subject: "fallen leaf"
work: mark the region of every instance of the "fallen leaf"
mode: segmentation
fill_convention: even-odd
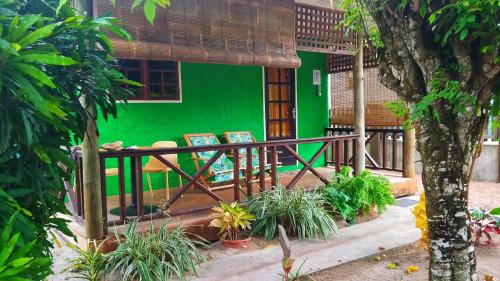
[[[405,271],[408,275],[409,274],[419,271],[419,267],[414,265],[408,267],[407,268]]]
[[[377,249],[381,251],[385,250],[385,248],[381,246]]]
[[[487,274],[485,274],[484,277],[484,281],[495,281],[494,276]]]
[[[388,268],[386,269],[392,269],[390,270],[397,269],[399,268],[399,264],[396,262],[392,262],[388,263],[386,267]]]
[[[379,256],[375,256],[372,258],[376,261],[381,261],[381,257]]]

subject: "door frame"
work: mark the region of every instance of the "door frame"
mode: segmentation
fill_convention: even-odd
[[[262,110],[263,116],[263,126],[264,140],[267,140],[267,133],[266,110],[266,87],[265,66],[262,66],[261,70],[262,74],[262,98],[263,112]],[[294,87],[296,116],[295,119],[295,135],[293,139],[298,139],[299,125],[298,127],[299,109],[298,101],[297,80],[297,69],[294,69],[293,74],[294,72]],[[298,155],[299,153],[299,145],[296,145],[296,151]],[[296,166],[298,166],[298,162],[299,161],[295,160],[295,167]],[[290,166],[294,166],[294,165],[288,165]]]

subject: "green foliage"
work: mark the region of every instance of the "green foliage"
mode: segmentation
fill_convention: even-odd
[[[293,191],[286,189],[283,185],[278,185],[275,189],[264,192],[258,193],[250,197],[247,204],[250,212],[255,215],[256,219],[253,224],[252,235],[263,234],[265,239],[269,240],[273,239],[277,231],[277,225],[281,224],[290,235],[297,235],[301,240],[307,238],[318,238],[327,239],[330,234],[337,232],[337,227],[333,219],[328,213],[324,206],[325,202],[320,192],[315,191],[307,192],[302,189],[298,189]]]
[[[214,227],[220,228],[220,233],[223,238],[228,237],[229,240],[238,240],[241,236],[241,232],[247,230],[251,230],[251,222],[256,218],[251,214],[243,207],[236,201],[229,205],[223,202],[220,202],[220,206],[212,208],[213,213],[211,216],[212,220],[209,226]]]
[[[132,9],[133,10],[142,4],[143,4],[143,8],[144,14],[147,20],[152,24],[154,24],[154,20],[156,16],[156,9],[158,5],[161,8],[165,8],[170,5],[170,0],[134,0],[131,7]],[[114,5],[116,4],[116,0],[110,0],[110,2]],[[66,2],[69,0],[59,0],[62,2]]]
[[[125,98],[127,91],[120,86],[127,81],[117,69],[116,62],[111,55],[107,30],[123,35],[128,33],[114,24],[115,20],[110,18],[94,19],[76,15],[74,10],[66,3],[59,6],[57,16],[54,8],[57,4],[56,0],[42,1],[24,1],[0,0],[0,207],[0,232],[4,227],[4,223],[15,211],[21,211],[17,217],[13,233],[20,232],[26,241],[36,241],[30,251],[34,258],[47,257],[52,244],[50,234],[53,229],[72,236],[63,219],[55,217],[55,214],[68,212],[60,195],[65,191],[61,179],[69,176],[68,171],[73,167],[68,147],[83,138],[87,122],[87,109],[80,105],[79,98],[84,96],[89,106],[98,107],[105,118],[109,115],[116,116],[116,100]],[[42,280],[48,272],[41,270],[39,276],[34,276],[31,280]]]
[[[353,208],[350,203],[351,199],[345,193],[334,188],[330,186],[328,186],[323,189],[323,196],[325,200],[329,205],[334,213],[341,215],[346,220],[352,221],[357,214],[357,209]]]
[[[87,249],[85,250],[77,246],[78,245],[68,244],[68,246],[76,251],[80,255],[72,260],[70,267],[64,270],[70,270],[75,276],[71,278],[75,278],[91,281],[96,281],[103,280],[104,275],[104,271],[107,261],[107,256],[101,252],[101,246],[104,241],[97,245],[96,241],[90,242],[90,240],[87,244]]]
[[[474,107],[476,104],[476,98],[461,90],[460,82],[455,80],[446,80],[444,79],[441,71],[436,72],[434,78],[429,83],[431,90],[428,94],[423,97],[422,100],[416,103],[411,114],[411,120],[422,120],[431,115],[436,121],[440,122],[442,117],[433,105],[434,102],[439,101],[445,101],[452,105],[452,113],[457,114],[465,114],[468,108]]]
[[[339,173],[334,174],[332,182],[326,189],[335,189],[347,195],[350,199],[349,204],[353,209],[365,212],[369,211],[372,206],[375,205],[379,213],[384,212],[387,206],[395,204],[395,200],[390,190],[390,183],[384,176],[376,176],[365,170],[361,172],[358,176],[351,176],[352,169],[344,166]]]
[[[385,103],[385,106],[397,117],[404,118],[406,119],[403,121],[402,126],[405,128],[412,128],[413,126],[411,119],[405,118],[408,114],[409,114],[409,111],[404,102],[400,99],[396,100]]]
[[[31,252],[37,241],[35,240],[25,243],[22,235],[18,232],[13,235],[13,231],[19,211],[16,211],[9,219],[3,227],[3,231],[0,235],[0,245],[2,246],[0,249],[0,281],[6,281],[13,280],[20,281],[39,280],[51,273],[50,265],[51,263],[50,258],[46,257],[34,257]]]
[[[413,121],[425,121],[432,118],[438,122],[442,121],[444,111],[438,109],[442,104],[451,105],[453,115],[477,114],[480,109],[476,109],[476,97],[473,97],[469,91],[464,91],[463,81],[455,77],[466,68],[471,68],[470,62],[460,65],[454,60],[448,57],[452,57],[447,46],[453,45],[457,42],[471,42],[473,50],[479,50],[480,55],[489,55],[494,66],[500,62],[500,55],[498,51],[500,39],[499,13],[500,5],[499,0],[460,0],[439,4],[432,0],[412,1],[404,0],[399,2],[396,10],[392,13],[401,13],[402,18],[408,18],[421,17],[424,21],[423,27],[428,34],[424,37],[429,37],[436,42],[436,50],[440,52],[443,65],[437,65],[433,78],[426,81],[428,92],[422,99],[412,102],[410,118]],[[366,6],[366,1],[354,0],[344,0],[339,8],[346,10],[345,18],[341,23],[341,27],[370,35],[367,38],[370,45],[383,50],[384,44],[380,32],[373,22]],[[493,89],[491,112],[496,116],[500,114],[500,84]],[[387,0],[378,0],[373,6],[383,11],[388,4]],[[499,123],[494,124],[497,128]],[[447,73],[446,77],[443,73]]]
[[[493,52],[500,41],[500,27],[498,26],[499,16],[498,12],[500,5],[498,0],[464,0],[460,1],[455,1],[434,12],[428,16],[428,20],[435,30],[435,39],[443,46],[449,43],[450,36],[457,37],[460,41],[469,40],[481,39],[481,51],[484,53]],[[497,53],[495,64],[499,58]]]
[[[108,254],[108,261],[106,269],[111,272],[119,271],[123,280],[135,280],[134,278],[143,281],[164,280],[168,280],[174,275],[180,279],[185,280],[187,271],[196,274],[195,266],[204,260],[196,247],[205,245],[205,242],[192,242],[187,236],[182,226],[178,224],[173,228],[169,230],[168,225],[171,221],[167,220],[158,230],[154,229],[152,224],[147,232],[143,234],[137,233],[137,221],[131,222],[124,234],[123,237],[115,233],[115,239],[118,244],[117,250]]]

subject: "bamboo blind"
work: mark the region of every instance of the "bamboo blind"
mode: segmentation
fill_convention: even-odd
[[[250,65],[257,65],[296,68],[300,67],[300,60],[296,55],[294,27],[294,0],[172,0],[170,6],[165,9],[157,9],[154,25],[148,23],[140,7],[131,12],[132,0],[117,0],[114,7],[109,0],[94,0],[94,14],[99,16],[111,11],[112,16],[120,19],[120,24],[134,36],[132,43],[112,37],[112,43],[117,57],[122,58],[156,60],[172,60]]]
[[[299,50],[311,51],[327,53],[349,54],[349,50],[353,49],[355,45],[355,35],[342,29],[339,30],[335,28],[344,16],[344,12],[339,10],[331,9],[297,3],[295,4],[296,16],[296,43]]]
[[[375,68],[365,69],[364,78],[365,100],[365,125],[374,127],[383,126],[399,126],[404,121],[402,117],[396,117],[388,108],[386,103],[399,100],[396,93],[390,90],[381,84],[378,79],[378,69]],[[353,108],[354,100],[352,72],[348,71],[331,73],[331,89],[332,99],[331,122],[335,125],[354,125],[354,112]]]

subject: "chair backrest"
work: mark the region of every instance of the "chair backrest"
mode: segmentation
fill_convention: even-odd
[[[250,131],[234,131],[232,132],[224,132],[224,138],[226,139],[227,143],[250,143],[257,142]],[[259,161],[257,149],[253,148],[252,151],[252,164],[254,167],[259,165]],[[239,151],[240,155],[244,155],[244,157],[242,157],[242,163],[241,163],[243,167],[246,167],[246,152],[247,150],[243,148],[244,149],[239,149]]]
[[[204,133],[202,134],[185,134],[184,137],[188,146],[195,146],[216,145],[220,143],[217,137],[212,133]],[[234,167],[232,162],[224,152],[211,166],[209,170],[214,172],[227,171],[231,171]],[[196,169],[199,170],[200,169],[198,161],[206,162],[217,153],[214,151],[204,151],[200,152],[192,153],[193,159],[195,162]],[[232,179],[232,172],[224,172],[226,173],[216,175],[216,181],[223,181]]]
[[[250,131],[235,131],[233,132],[225,132],[224,135],[225,138],[228,143],[250,143],[255,142],[255,139]]]
[[[158,141],[154,143],[153,143],[152,147],[155,148],[173,148],[177,147],[177,143],[174,141]],[[151,167],[160,168],[164,168],[167,166],[153,156],[149,156],[149,160],[147,165]],[[171,163],[176,166],[178,166],[178,163],[177,154],[165,154],[161,156]]]

